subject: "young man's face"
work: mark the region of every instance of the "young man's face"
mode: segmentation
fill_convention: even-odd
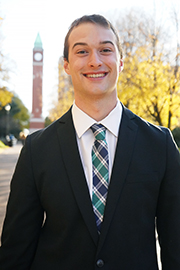
[[[118,77],[122,64],[122,60],[120,59],[120,55],[118,51],[116,37],[111,29],[107,29],[99,25],[91,23],[84,23],[74,28],[69,37],[69,59],[68,63],[65,59],[64,66],[65,70],[67,74],[71,75],[74,88],[75,97],[75,101],[79,98],[88,98],[92,99],[92,97],[97,98],[101,98],[105,95],[111,95],[116,93],[116,86]]]

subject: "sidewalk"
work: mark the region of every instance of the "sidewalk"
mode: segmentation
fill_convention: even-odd
[[[23,144],[19,143],[15,145],[15,146],[4,149],[0,152],[0,234],[1,236],[1,232],[4,218],[5,214],[6,206],[8,198],[10,187],[9,188],[10,184],[11,178],[13,174],[14,170],[20,151],[22,147],[22,145]]]

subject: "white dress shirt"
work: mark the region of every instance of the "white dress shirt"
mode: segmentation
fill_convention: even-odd
[[[92,186],[93,182],[92,175],[92,155],[91,157],[92,148],[95,138],[93,133],[90,128],[94,123],[98,122],[89,116],[77,107],[74,102],[72,109],[72,113],[73,121],[75,127],[78,146],[81,159],[84,171],[89,189],[90,195],[92,198]],[[115,109],[110,112],[108,116],[99,122],[98,123],[104,125],[106,128],[106,140],[108,145],[109,163],[109,179],[110,181],[111,174],[115,153],[116,148],[119,129],[120,124],[122,115],[122,106],[118,99]]]

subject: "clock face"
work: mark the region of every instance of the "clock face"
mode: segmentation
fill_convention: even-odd
[[[41,61],[42,59],[42,54],[38,52],[36,54],[35,52],[34,59],[37,61]]]

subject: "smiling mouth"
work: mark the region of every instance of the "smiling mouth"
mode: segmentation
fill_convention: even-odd
[[[106,73],[92,74],[83,74],[85,77],[90,78],[101,78],[105,77],[108,73],[106,71]]]

